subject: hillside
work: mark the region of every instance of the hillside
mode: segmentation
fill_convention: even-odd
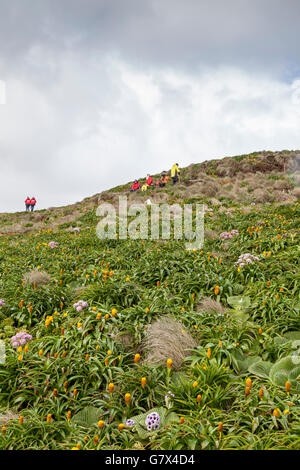
[[[300,398],[299,235],[299,151],[270,152],[266,151],[194,164],[182,169],[179,185],[148,189],[147,193],[129,193],[129,183],[95,195],[71,206],[42,210],[31,213],[0,214],[0,341],[0,444],[0,449],[206,449],[300,449]],[[118,203],[118,196],[128,194],[128,201],[184,203],[205,203],[205,237],[203,250],[186,250],[185,240],[118,240],[98,240],[95,229],[99,219],[94,210],[102,202]],[[3,365],[4,343],[6,355]]]
[[[71,226],[76,226],[76,222],[87,211],[106,201],[117,205],[119,195],[127,194],[130,201],[145,202],[150,197],[153,202],[188,202],[193,199],[200,201],[206,201],[222,205],[237,203],[248,205],[252,203],[267,203],[271,202],[284,203],[299,200],[300,194],[300,179],[299,175],[300,165],[300,151],[292,151],[270,152],[265,151],[250,154],[224,158],[219,160],[212,160],[182,168],[180,183],[173,187],[169,185],[165,188],[152,188],[145,194],[141,192],[129,194],[130,182],[123,186],[119,186],[87,198],[80,202],[67,206],[58,208],[54,207],[44,210],[38,210],[34,213],[19,212],[11,214],[0,213],[0,234],[15,233],[28,233],[36,230],[55,229],[60,225]],[[154,179],[158,180],[160,175],[154,175]],[[144,183],[145,178],[139,180]]]

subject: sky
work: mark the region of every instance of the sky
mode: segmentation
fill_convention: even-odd
[[[168,169],[176,162],[183,166],[211,159],[263,150],[300,149],[300,0],[158,0],[0,0],[0,212],[23,211],[26,196],[36,196],[38,209],[71,204],[117,185]]]

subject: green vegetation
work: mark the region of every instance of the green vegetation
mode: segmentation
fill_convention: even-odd
[[[294,199],[285,204],[272,203],[243,206],[231,199],[230,214],[208,197],[191,194],[185,202],[206,202],[205,227],[207,234],[203,250],[186,250],[185,240],[118,240],[98,240],[95,230],[98,220],[92,207],[86,207],[77,221],[64,221],[53,230],[44,227],[36,231],[0,236],[0,298],[6,302],[0,309],[0,337],[6,344],[6,362],[0,365],[0,449],[186,449],[300,449],[300,353],[299,280],[299,205]],[[33,337],[25,345],[14,347],[10,338],[24,330]],[[148,430],[145,423],[149,413],[159,413],[160,427]],[[257,256],[259,260],[236,264],[240,255],[247,253]],[[218,235],[237,229],[238,234],[225,240]],[[77,310],[73,305],[81,299],[89,305]],[[59,244],[52,248],[47,244],[54,240]],[[71,230],[79,224],[80,232]],[[245,162],[243,156],[236,161]]]

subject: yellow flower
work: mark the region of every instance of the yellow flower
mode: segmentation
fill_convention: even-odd
[[[196,399],[198,404],[199,402],[200,404],[202,397],[200,394],[198,394]]]
[[[196,388],[198,386],[198,382],[196,381],[194,381],[193,384],[193,388]]]
[[[218,285],[216,285],[214,289],[215,296],[216,295],[220,292],[220,289]]]
[[[140,358],[140,354],[136,353],[138,354],[135,354],[134,358],[134,362],[137,364],[139,362]]]
[[[114,390],[114,384],[113,383],[109,383],[108,387],[109,393],[112,393]]]
[[[245,389],[245,396],[247,397],[250,393],[251,388],[246,386]]]
[[[98,428],[101,429],[103,428],[105,423],[104,422],[103,420],[99,420],[98,423]]]
[[[180,424],[183,424],[184,422],[184,417],[180,417]]]
[[[125,425],[122,423],[120,423],[118,427],[119,431],[122,431],[124,429]]]
[[[273,415],[274,417],[279,418],[280,414],[280,410],[277,408],[273,410]]]
[[[52,416],[53,415],[49,414],[47,416],[46,422],[47,420],[47,423],[50,423],[52,420]]]
[[[211,356],[211,348],[208,348],[207,353],[207,357],[210,358]]]
[[[167,362],[167,368],[170,369],[171,369],[173,363],[172,359],[168,359]]]
[[[43,355],[43,351],[44,350],[40,349],[38,354],[40,355],[38,356],[42,356]]]
[[[127,406],[128,406],[131,400],[131,396],[130,393],[126,393],[125,396],[125,402]]]
[[[82,326],[82,324],[80,321],[77,325],[77,327],[79,330]]]
[[[113,317],[116,317],[117,313],[117,310],[114,308],[113,308],[111,313]]]
[[[247,378],[246,381],[246,388],[247,386],[250,390],[252,386],[252,382],[251,378]]]
[[[53,316],[47,316],[45,322],[45,327],[47,328],[49,325],[50,324],[53,322]]]
[[[141,381],[141,385],[144,390],[147,381],[146,377],[142,377]]]

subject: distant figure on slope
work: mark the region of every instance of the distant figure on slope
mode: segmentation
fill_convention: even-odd
[[[130,191],[131,192],[138,191],[136,190],[140,189],[140,184],[137,179],[136,181],[135,179],[134,183],[133,183],[131,188]]]
[[[32,212],[33,212],[36,204],[36,200],[35,197],[32,197],[30,200],[30,207]]]
[[[171,170],[171,174],[173,185],[174,185],[178,182],[179,174],[180,176],[180,171],[178,165],[178,163],[176,163],[172,166]]]
[[[162,173],[160,180],[155,184],[160,187],[164,187],[167,183],[168,181],[168,177],[166,173]]]
[[[153,178],[149,175],[151,174],[147,174],[147,178],[146,183],[148,186],[153,185]]]
[[[30,208],[30,202],[31,200],[28,195],[27,198],[26,197],[25,202],[26,212],[28,212]]]
[[[149,186],[153,185],[153,178],[149,175],[151,174],[147,174],[147,178],[145,183],[142,187],[142,191],[146,191],[147,190]]]

